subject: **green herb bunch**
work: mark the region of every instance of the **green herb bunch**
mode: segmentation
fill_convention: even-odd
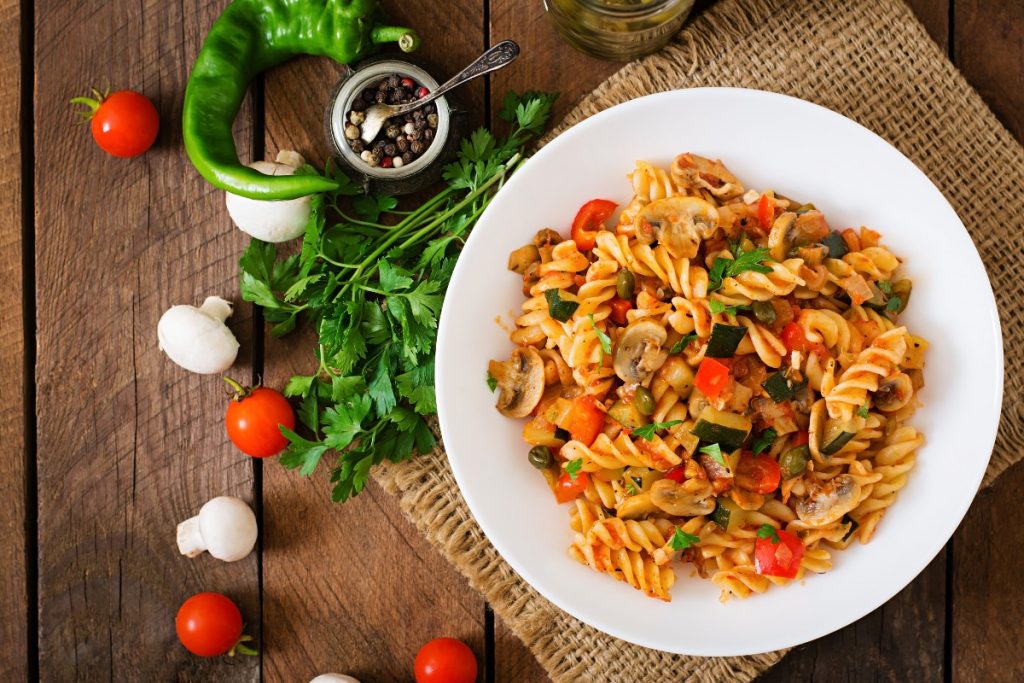
[[[506,95],[499,117],[512,125],[509,135],[501,141],[483,127],[463,141],[456,160],[445,168],[443,189],[411,211],[399,211],[395,197],[363,193],[346,175],[328,166],[325,172],[341,184],[336,192],[313,196],[311,217],[298,254],[280,256],[273,245],[253,239],[240,261],[242,298],[260,306],[274,336],[292,332],[300,315],[307,319],[317,330],[316,367],[312,374],[293,376],[283,392],[290,397],[301,397],[299,417],[310,438],[282,428],[290,443],[279,459],[281,464],[309,476],[329,450],[338,454],[331,472],[334,501],[343,501],[363,490],[372,467],[386,459],[397,462],[432,450],[437,442],[426,419],[435,414],[434,359],[438,317],[457,256],[467,235],[505,179],[521,165],[526,145],[543,131],[556,95],[531,92]],[[299,172],[317,173],[309,166]]]

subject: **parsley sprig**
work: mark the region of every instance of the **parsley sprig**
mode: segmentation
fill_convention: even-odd
[[[509,136],[501,140],[482,127],[463,140],[456,160],[445,168],[443,188],[410,212],[399,212],[397,199],[383,194],[365,194],[345,175],[330,165],[324,172],[339,183],[339,190],[311,198],[311,216],[298,254],[278,254],[274,245],[253,239],[240,261],[240,285],[243,298],[260,306],[274,336],[288,334],[302,316],[317,332],[313,373],[292,377],[284,392],[301,400],[299,415],[306,437],[295,431],[283,430],[290,443],[279,460],[284,466],[309,476],[328,451],[337,454],[331,470],[334,501],[343,501],[363,490],[372,467],[387,459],[395,462],[432,450],[437,443],[427,419],[437,411],[434,390],[434,356],[438,317],[457,256],[466,236],[504,181],[522,164],[526,144],[543,131],[556,95],[531,92],[520,96],[510,93],[505,99],[499,116],[512,125]],[[315,169],[304,167],[300,173],[316,173]]]
[[[713,443],[708,445],[701,447],[698,452],[709,455],[714,460],[724,467],[728,467],[728,465],[724,458],[720,445],[717,443]]]
[[[769,259],[769,248],[758,248],[750,251],[737,254],[736,258],[731,260],[723,257],[716,258],[709,272],[709,280],[708,291],[712,292],[722,287],[725,277],[734,277],[743,272],[752,271],[764,274],[772,272],[771,268],[762,264],[764,260]]]
[[[677,527],[669,541],[669,546],[676,551],[684,550],[695,545],[699,544],[700,540],[699,536],[685,532],[680,528]]]
[[[665,422],[655,422],[632,429],[632,435],[642,438],[648,441],[652,441],[656,431],[668,429],[677,425],[682,424],[682,420],[672,420]]]
[[[565,469],[571,481],[576,481],[583,464],[582,458],[577,458],[567,462]]]
[[[770,524],[765,523],[760,526],[756,534],[758,538],[770,540],[772,544],[778,544],[780,541],[777,528]]]

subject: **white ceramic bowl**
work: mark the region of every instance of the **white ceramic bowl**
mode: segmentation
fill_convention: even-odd
[[[516,174],[493,201],[470,236],[453,275],[440,321],[437,363],[437,393],[441,427],[449,460],[467,503],[484,532],[508,563],[549,601],[597,629],[636,644],[676,653],[717,656],[759,653],[808,642],[851,623],[890,599],[922,570],[949,539],[971,503],[988,463],[999,419],[1003,376],[1003,357],[999,321],[990,285],[974,245],[952,208],[925,175],[883,139],[839,114],[797,99],[759,91],[718,88],[681,90],[637,99],[587,119],[546,146]],[[745,599],[719,603],[719,589],[709,581],[690,576],[692,566],[679,564],[671,603],[663,603],[571,560],[565,552],[571,541],[567,506],[557,506],[542,477],[528,464],[521,422],[500,416],[484,379],[489,358],[505,359],[513,348],[496,316],[507,326],[523,301],[520,277],[505,270],[507,255],[545,226],[565,234],[580,204],[597,196],[625,202],[631,193],[625,176],[639,159],[667,166],[676,154],[686,151],[722,159],[747,187],[773,190],[816,204],[835,228],[866,225],[882,233],[884,243],[903,259],[915,290],[904,319],[910,330],[930,340],[921,408],[911,422],[927,436],[910,479],[869,544],[834,553],[834,570]]]

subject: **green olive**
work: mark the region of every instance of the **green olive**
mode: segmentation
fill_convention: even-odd
[[[549,448],[544,446],[535,446],[529,451],[528,458],[531,465],[540,470],[545,469],[551,465],[552,461],[551,453]]]
[[[784,452],[780,459],[780,467],[785,479],[791,479],[801,474],[805,471],[809,457],[809,450],[807,445],[800,445]]]
[[[776,318],[776,312],[773,306],[770,302],[762,301],[755,301],[752,305],[753,312],[758,321],[765,324],[771,324],[775,322]]]
[[[635,289],[635,276],[628,270],[624,269],[618,272],[616,280],[616,290],[619,297],[625,300],[630,300],[633,296]]]
[[[633,403],[639,413],[645,416],[649,416],[654,412],[655,406],[655,399],[649,390],[643,387],[637,387],[633,399]]]

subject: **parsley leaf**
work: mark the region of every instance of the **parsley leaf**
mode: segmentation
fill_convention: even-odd
[[[492,376],[489,371],[486,376],[486,381],[487,385],[492,393],[496,390],[497,386],[497,380]]]
[[[632,478],[627,478],[625,482],[625,486],[627,491],[630,495],[637,495],[639,492],[637,485]]]
[[[571,481],[575,481],[577,478],[583,463],[582,458],[577,458],[567,463],[565,468],[566,472],[569,476]]]
[[[878,287],[884,294],[888,295],[892,294],[892,285],[890,281],[886,280],[876,282]]]
[[[678,354],[684,350],[693,340],[698,339],[698,336],[695,332],[684,336],[670,348],[669,353],[673,355]]]
[[[561,299],[560,292],[558,289],[550,289],[545,291],[545,297],[547,301],[549,310],[549,315],[554,319],[561,322],[565,322],[569,320],[575,312],[579,306],[578,302],[569,301]]]
[[[671,420],[666,422],[656,422],[641,426],[632,430],[632,434],[649,441],[653,440],[656,430],[665,430],[677,425],[682,424],[683,420]]]
[[[709,282],[708,291],[712,292],[720,288],[725,277],[734,277],[746,271],[752,271],[763,274],[772,273],[771,267],[763,265],[762,261],[769,259],[769,248],[757,248],[748,252],[740,253],[732,260],[720,257],[716,258],[709,272]]]
[[[750,310],[751,306],[747,305],[737,305],[729,306],[716,299],[709,299],[708,302],[709,310],[714,314],[725,313],[729,315],[734,315],[741,310]]]
[[[672,550],[677,551],[684,550],[692,546],[699,544],[700,540],[699,536],[688,533],[677,527],[669,541],[669,544]]]
[[[898,296],[894,296],[890,298],[886,304],[886,311],[898,311],[902,305],[902,298]]]
[[[856,414],[862,418],[867,418],[869,413],[869,409],[866,403],[857,408]]]
[[[723,456],[720,445],[717,442],[700,448],[699,452],[710,456],[714,460],[724,467],[729,467]]]
[[[757,455],[769,448],[777,437],[776,430],[769,428],[762,432],[753,445],[752,450],[754,455]]]
[[[770,539],[772,544],[778,544],[780,541],[777,528],[775,526],[766,523],[760,526],[756,534],[759,539]]]
[[[611,340],[609,336],[597,327],[593,314],[589,314],[588,316],[598,338],[603,354],[611,354],[612,350]]]

